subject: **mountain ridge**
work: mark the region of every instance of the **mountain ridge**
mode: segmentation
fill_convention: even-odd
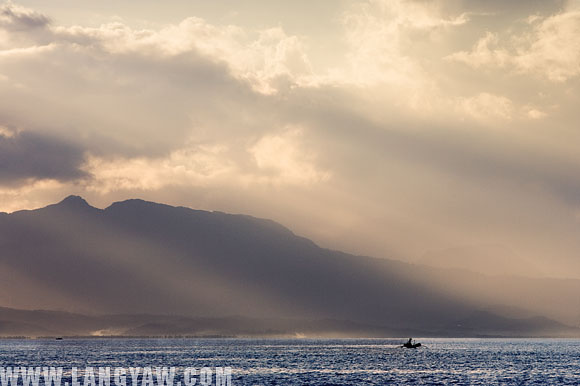
[[[221,318],[233,314],[260,320],[271,318],[296,318],[304,320],[341,320],[368,326],[379,325],[394,331],[437,331],[441,334],[452,334],[456,323],[495,303],[502,304],[506,295],[498,292],[497,278],[458,274],[393,260],[354,255],[322,248],[274,221],[250,216],[204,211],[134,199],[114,203],[104,209],[94,208],[79,196],[70,196],[59,203],[31,211],[19,211],[0,217],[0,304],[18,308],[64,309],[83,314],[150,314]],[[538,294],[571,303],[571,289],[565,286],[552,294]],[[553,316],[553,303],[542,308],[531,308],[533,314]],[[520,283],[521,293],[535,291],[536,281]],[[565,309],[570,315],[555,318],[560,322],[574,322],[574,314]],[[513,299],[523,298],[518,292],[514,292]],[[490,328],[500,320],[489,320]]]
[[[261,319],[242,316],[206,317],[190,317],[179,315],[156,315],[152,314],[132,315],[127,314],[109,315],[85,315],[61,311],[39,310],[23,310],[0,307],[0,338],[20,336],[33,337],[166,337],[170,336],[225,337],[293,337],[298,335],[304,337],[328,337],[403,338],[409,335],[427,337],[543,337],[547,336],[570,337],[577,337],[580,331],[542,317],[522,318],[506,318],[482,311],[463,321],[461,327],[451,332],[446,330],[434,331],[415,329],[395,329],[385,326],[364,324],[347,320],[325,319],[287,319],[279,318]],[[496,326],[501,325],[503,330],[485,325],[487,319],[493,319]]]

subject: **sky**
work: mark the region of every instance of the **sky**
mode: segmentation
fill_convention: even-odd
[[[481,260],[493,255],[493,265],[515,274],[580,278],[580,152],[579,107],[580,91],[580,1],[507,1],[349,0],[288,1],[114,0],[20,0],[0,4],[0,212],[41,207],[73,194],[81,195],[96,207],[106,207],[115,201],[136,198],[202,209],[242,213],[273,219],[325,247],[365,255],[413,261],[428,261],[444,255],[448,261],[466,256]]]

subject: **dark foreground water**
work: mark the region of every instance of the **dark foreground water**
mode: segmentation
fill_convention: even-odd
[[[307,339],[285,340],[223,339],[66,339],[61,341],[51,340],[0,340],[0,366],[3,371],[9,367],[34,366],[49,366],[62,367],[64,372],[62,383],[71,382],[71,368],[79,368],[79,383],[83,386],[85,368],[111,367],[112,375],[115,367],[137,367],[176,366],[175,386],[179,381],[185,386],[183,375],[185,368],[201,369],[205,367],[213,369],[213,378],[189,378],[189,384],[202,385],[215,384],[215,367],[231,367],[231,385],[496,385],[580,385],[580,340],[540,339],[501,340],[497,339],[419,339],[426,347],[414,350],[397,348],[401,341],[380,339],[372,340],[315,340]],[[127,369],[127,386],[133,386]],[[111,375],[111,386],[115,386],[115,378]]]

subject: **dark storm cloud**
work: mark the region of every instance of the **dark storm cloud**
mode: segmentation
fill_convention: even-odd
[[[79,169],[84,159],[83,150],[58,139],[29,132],[21,132],[12,136],[0,135],[0,185],[13,185],[24,180],[30,180],[53,179],[63,181],[75,180],[86,176],[85,172]]]
[[[46,27],[50,23],[50,19],[44,15],[34,11],[17,7],[11,4],[5,4],[0,7],[0,27],[7,30],[14,31],[26,31],[32,29],[37,29]]]

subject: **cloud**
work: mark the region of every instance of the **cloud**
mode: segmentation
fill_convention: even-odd
[[[535,74],[555,82],[564,82],[580,75],[580,7],[578,1],[571,1],[565,10],[556,14],[545,17],[533,15],[527,19],[528,26],[518,35],[502,38],[496,33],[488,31],[473,47],[470,51],[460,51],[447,56],[448,60],[464,63],[474,68],[507,68],[517,73]]]
[[[104,24],[98,27],[47,25],[44,35],[24,46],[14,44],[0,51],[1,98],[6,101],[0,108],[0,113],[10,117],[12,125],[69,137],[99,155],[124,156],[165,156],[179,147],[195,133],[197,141],[210,145],[212,141],[229,138],[229,131],[256,136],[279,123],[270,121],[277,112],[268,113],[266,107],[273,101],[264,97],[290,88],[311,72],[300,38],[287,35],[280,27],[249,31],[233,26],[215,26],[195,17],[189,17],[178,24],[166,26],[160,29],[135,29],[118,22]],[[35,115],[26,114],[29,101],[34,101]]]
[[[547,113],[543,111],[533,108],[529,108],[529,109],[527,112],[527,116],[532,119],[542,119],[546,117],[547,115]]]
[[[330,177],[330,173],[318,170],[313,153],[306,150],[303,143],[303,131],[298,128],[290,128],[281,133],[262,137],[241,154],[236,154],[226,145],[216,145],[212,146],[191,144],[172,152],[167,157],[151,158],[142,157],[132,158],[124,158],[118,157],[111,159],[95,157],[90,157],[84,168],[93,175],[93,180],[89,181],[88,190],[106,194],[117,191],[128,191],[132,190],[151,191],[162,189],[168,186],[197,187],[216,187],[224,184],[241,186],[246,188],[261,185],[275,186],[296,185],[308,185],[322,183]]]
[[[361,85],[373,85],[377,83],[384,83],[413,88],[419,87],[426,79],[425,72],[409,48],[413,46],[413,39],[425,39],[430,40],[432,34],[442,29],[461,25],[467,22],[469,17],[464,13],[452,18],[442,16],[438,2],[423,3],[414,1],[392,0],[372,0],[353,4],[343,15],[346,39],[350,49],[348,53],[348,67],[344,70],[338,70],[334,81],[340,82],[340,77],[345,82],[351,82]]]
[[[24,48],[39,42],[46,42],[46,35],[50,35],[49,29],[50,23],[50,19],[44,15],[33,10],[18,6],[9,2],[0,5],[0,50],[8,48]]]
[[[90,191],[94,191],[103,194],[119,191],[139,190],[146,191],[152,191],[161,189],[167,186],[195,186],[200,187],[218,183],[227,178],[234,178],[240,169],[228,159],[227,154],[228,149],[222,146],[198,146],[194,145],[177,150],[165,157],[154,158],[144,157],[116,157],[111,159],[91,156],[84,168],[93,175],[93,179],[86,188]]]
[[[33,10],[18,6],[11,3],[6,3],[0,6],[0,28],[18,32],[22,31],[29,32],[31,29],[44,28],[48,26],[50,19],[44,15]]]
[[[563,82],[580,74],[580,2],[572,2],[566,11],[546,18],[535,26],[529,47],[521,51],[514,59],[519,70],[526,72],[538,72],[545,75],[548,79],[558,82]]]
[[[315,155],[306,150],[301,140],[302,134],[302,128],[289,128],[281,134],[267,135],[263,137],[248,150],[253,156],[258,167],[264,176],[259,178],[275,184],[308,184],[326,181],[330,176],[329,172],[324,172],[317,169],[314,163]]]
[[[446,57],[446,59],[464,63],[476,68],[486,67],[490,66],[505,67],[512,59],[507,49],[498,47],[499,39],[498,35],[488,31],[484,37],[480,38],[471,51],[463,51],[454,53]]]
[[[47,180],[70,181],[85,177],[88,175],[80,169],[84,161],[83,151],[67,143],[57,139],[29,132],[19,132],[11,135],[0,134],[0,184],[10,185],[32,180]]]
[[[479,120],[495,119],[508,120],[512,118],[513,110],[513,104],[511,100],[505,97],[486,93],[481,93],[473,97],[463,98],[459,100],[459,106],[461,111]]]
[[[112,55],[122,55],[133,54],[159,58],[173,58],[194,55],[209,58],[213,61],[224,63],[235,78],[249,82],[255,91],[270,94],[277,92],[277,83],[309,75],[312,70],[301,40],[295,36],[288,36],[281,27],[271,28],[249,32],[235,26],[214,26],[197,17],[190,17],[175,25],[171,25],[159,30],[133,29],[119,22],[101,25],[98,29],[78,26],[53,28],[54,38],[64,43],[98,48]]]

